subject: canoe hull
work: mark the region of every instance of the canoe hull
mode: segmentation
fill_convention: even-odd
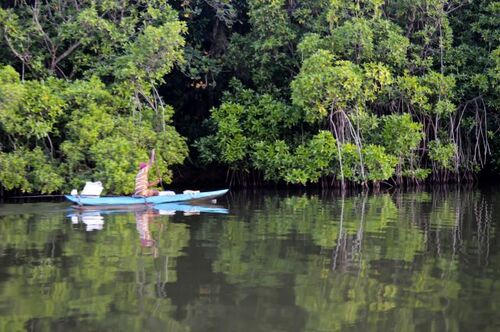
[[[167,196],[137,197],[126,196],[108,197],[83,197],[72,195],[65,195],[66,199],[73,203],[82,206],[117,206],[140,205],[152,205],[170,203],[203,200],[207,200],[222,196],[228,192],[228,188],[221,190],[205,192],[171,195]]]

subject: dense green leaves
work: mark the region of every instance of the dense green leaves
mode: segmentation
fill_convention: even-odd
[[[498,34],[496,30],[498,3],[494,1],[471,2],[413,1],[386,2],[374,0],[352,2],[337,0],[326,2],[319,1],[311,8],[308,1],[298,4],[279,1],[249,2],[250,30],[246,35],[235,34],[231,43],[245,54],[244,61],[231,57],[231,70],[249,86],[255,86],[256,91],[264,91],[297,108],[298,122],[277,132],[272,120],[260,123],[259,135],[245,129],[252,120],[243,116],[238,118],[245,154],[240,153],[238,163],[246,165],[245,170],[257,169],[263,172],[265,178],[295,183],[319,182],[328,177],[342,181],[346,179],[363,184],[391,179],[400,184],[405,177],[412,181],[421,181],[433,172],[433,178],[447,181],[452,173],[474,173],[484,166],[491,150],[488,141],[494,133],[488,129],[499,125],[492,113],[498,106]],[[335,153],[331,152],[330,167],[323,169],[322,163],[303,151],[315,151],[309,143],[322,130],[330,131],[335,141]],[[200,150],[203,155],[209,155],[236,170],[241,169],[233,163],[217,157],[217,143]],[[225,136],[221,128],[232,127],[235,120],[218,118],[218,126],[211,127],[217,135]],[[248,99],[230,91],[232,104],[248,104]],[[302,7],[307,8],[309,22],[295,20]],[[293,73],[285,86],[279,73],[287,69]],[[236,151],[240,148],[235,141],[230,142]],[[245,48],[244,41],[255,48]],[[324,15],[320,15],[314,10],[319,8]],[[262,132],[269,132],[269,137],[263,137]],[[461,14],[470,25],[461,21]],[[279,90],[269,89],[272,83]],[[317,174],[308,168],[321,170]],[[269,23],[268,17],[277,18]]]
[[[345,187],[347,180],[364,185],[392,179],[397,184],[405,180],[420,181],[433,174],[432,179],[471,178],[472,174],[487,166],[490,154],[497,160],[496,133],[500,125],[496,111],[499,106],[499,67],[498,1],[447,1],[315,0],[293,1],[271,0],[189,0],[180,2],[150,1],[104,1],[64,0],[29,3],[15,2],[0,8],[1,64],[0,83],[0,148],[5,155],[19,149],[32,150],[37,146],[70,185],[80,185],[85,177],[109,177],[109,191],[129,192],[132,184],[120,178],[133,176],[136,161],[145,158],[147,149],[154,147],[163,150],[158,172],[170,181],[172,164],[182,162],[187,154],[185,143],[173,126],[173,118],[177,128],[197,150],[191,160],[197,165],[204,161],[208,167],[225,166],[246,183],[248,179],[294,183],[340,183]],[[164,102],[166,96],[178,114]],[[132,157],[119,161],[121,153]]]
[[[457,152],[457,148],[455,144],[444,144],[438,140],[434,140],[429,143],[429,156],[431,160],[435,162],[441,167],[448,170],[453,170],[454,165],[453,160],[455,157]]]
[[[18,188],[23,192],[33,192],[50,193],[59,190],[64,184],[64,179],[55,163],[47,157],[41,149],[38,147],[31,151],[21,148],[12,153],[6,153],[0,152],[0,181],[5,189],[10,190]]]
[[[57,94],[61,83],[54,79],[50,79],[44,82],[32,81],[21,84],[19,77],[12,67],[8,66],[4,68],[0,68],[2,79],[0,85],[0,119],[2,124],[6,131],[22,137],[38,139],[44,138],[55,131],[54,126],[58,118],[62,115],[64,104],[63,97]]]
[[[37,2],[32,6],[26,3],[14,4],[12,8],[0,9],[0,33],[5,41],[9,56],[6,61],[18,68],[17,72],[10,66],[0,67],[0,125],[2,162],[7,166],[2,169],[2,186],[9,190],[52,192],[81,187],[85,181],[101,179],[108,193],[132,193],[138,162],[147,160],[150,149],[157,148],[156,176],[168,183],[172,181],[171,165],[182,163],[187,154],[186,142],[172,126],[173,109],[164,103],[157,89],[174,65],[183,62],[185,24],[178,20],[176,12],[162,1],[126,1],[119,4],[112,1],[49,1],[44,3]]]
[[[94,180],[102,180],[108,192],[129,193],[133,191],[134,179],[138,163],[148,159],[149,149],[156,148],[159,161],[157,175],[162,177],[167,184],[173,179],[169,166],[182,162],[187,153],[187,148],[183,139],[170,125],[172,110],[166,107],[164,114],[157,115],[150,109],[135,115],[129,111],[134,109],[131,99],[124,103],[120,95],[112,93],[96,76],[88,80],[77,80],[71,83],[52,78],[45,83],[34,81],[20,82],[19,77],[12,76],[12,67],[5,67],[0,71],[3,77],[10,77],[9,83],[1,85],[0,113],[2,126],[11,143],[5,146],[2,159],[5,166],[2,170],[2,185],[9,190],[18,188],[24,191],[52,192],[74,188],[81,188],[85,181]]]
[[[327,51],[319,51],[303,62],[304,63],[300,72],[291,84],[293,101],[296,105],[305,109],[306,113],[306,120],[312,122],[324,119],[329,113],[332,108],[340,108],[345,109],[357,96],[361,88],[363,79],[360,69],[355,65],[347,61],[334,62],[334,55]]]
[[[265,179],[276,180],[284,179],[287,183],[299,183],[304,185],[310,182],[317,182],[322,176],[327,175],[334,169],[334,164],[336,160],[335,156],[337,152],[336,142],[332,135],[327,131],[320,131],[317,135],[313,136],[307,143],[301,144],[294,151],[290,151],[290,147],[285,142],[280,140],[270,144],[262,141],[256,145],[256,151],[252,159],[256,169],[263,171]]]

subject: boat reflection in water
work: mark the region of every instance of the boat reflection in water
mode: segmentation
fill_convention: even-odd
[[[156,216],[172,216],[179,212],[186,216],[200,215],[201,213],[222,214],[230,213],[228,209],[214,205],[200,205],[169,203],[149,206],[137,206],[122,208],[117,207],[112,209],[94,208],[81,209],[68,215],[73,225],[84,224],[86,231],[97,231],[103,229],[105,219],[102,215],[112,214],[135,213],[136,221],[138,225],[137,228],[142,235],[139,224],[145,224],[144,220],[148,220]],[[148,243],[148,239],[145,239],[144,243]]]
[[[80,223],[80,220],[85,226],[86,231],[102,230],[103,228],[104,222],[104,218],[100,213],[99,211],[87,211],[89,212],[85,213],[78,215],[79,214],[74,214],[70,215],[71,220],[72,224],[76,225]]]
[[[176,259],[182,255],[182,250],[188,243],[190,235],[189,226],[183,221],[201,214],[213,215],[228,214],[228,209],[209,203],[202,205],[169,203],[160,205],[144,206],[101,208],[89,207],[84,209],[74,210],[68,216],[75,228],[86,231],[91,238],[106,238],[106,242],[116,239],[117,243],[125,239],[130,240],[125,247],[129,250],[129,255],[137,258],[135,276],[138,298],[150,298],[154,296],[158,298],[167,298],[167,284],[177,281],[176,267]],[[171,222],[175,214],[176,220],[182,222]],[[135,229],[132,228],[135,220]]]

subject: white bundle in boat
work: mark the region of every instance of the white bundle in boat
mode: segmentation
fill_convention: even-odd
[[[196,194],[201,192],[198,190],[185,190],[184,189],[183,194]]]
[[[159,196],[170,196],[175,195],[175,192],[173,191],[160,191],[159,194]]]
[[[99,197],[102,191],[103,191],[103,187],[101,181],[96,181],[98,182],[86,182],[85,186],[80,194],[80,196],[82,196]]]

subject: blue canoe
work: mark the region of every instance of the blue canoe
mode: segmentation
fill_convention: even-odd
[[[229,189],[224,189],[222,190],[203,192],[161,196],[143,197],[122,196],[110,197],[88,197],[76,195],[65,195],[66,199],[80,206],[115,206],[138,205],[144,204],[148,205],[152,205],[168,203],[183,202],[212,199],[223,195],[227,193]]]
[[[67,216],[71,218],[77,218],[82,217],[84,222],[86,217],[93,217],[97,218],[103,215],[131,213],[137,213],[139,214],[151,211],[151,208],[159,214],[175,214],[175,212],[198,213],[229,214],[229,209],[216,205],[194,205],[187,203],[165,203],[151,206],[141,205],[134,205],[133,208],[123,207],[118,206],[112,207],[110,206],[105,209],[101,207],[89,207],[85,209],[78,209],[81,211],[75,212],[70,212]]]

